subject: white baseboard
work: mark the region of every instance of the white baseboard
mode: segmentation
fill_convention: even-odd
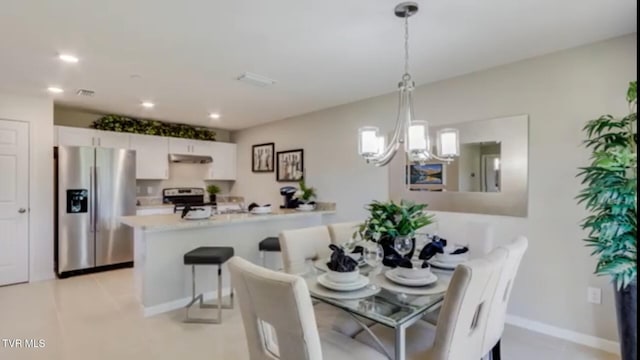
[[[550,325],[540,322],[512,315],[507,315],[506,322],[508,324],[529,330],[565,340],[619,355],[620,353],[620,346],[618,342],[608,340],[581,333]]]
[[[186,297],[184,298],[148,307],[143,307],[143,313],[144,317],[148,317],[171,311],[178,309],[183,308],[191,301],[191,297]],[[205,301],[217,299],[217,291],[212,291],[204,293],[204,297]],[[227,296],[230,292],[230,288],[223,288],[223,296]]]

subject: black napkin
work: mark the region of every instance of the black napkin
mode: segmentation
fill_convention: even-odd
[[[459,254],[463,254],[469,251],[468,247],[464,246],[465,247],[458,248],[450,254],[456,255]]]
[[[419,259],[424,260],[429,260],[435,255],[439,253],[444,253],[444,247],[446,247],[447,241],[446,239],[443,239],[437,236],[434,236],[432,241],[428,244],[424,246],[419,255]]]
[[[355,246],[353,250],[350,252],[353,254],[357,253],[359,254],[363,254],[364,252],[364,248],[361,246]]]
[[[340,272],[349,272],[353,271],[357,269],[358,264],[355,260],[345,253],[341,247],[332,244],[328,247],[332,250],[330,261],[326,264],[329,269],[333,271]]]

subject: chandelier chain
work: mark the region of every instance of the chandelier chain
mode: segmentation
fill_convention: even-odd
[[[409,69],[409,25],[408,21],[410,16],[409,15],[409,10],[407,10],[404,19],[405,41],[404,45],[405,51],[405,63],[404,74],[403,78],[407,80],[411,79],[410,78]]]

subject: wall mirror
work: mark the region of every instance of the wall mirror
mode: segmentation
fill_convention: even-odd
[[[460,156],[450,163],[431,161],[419,164],[407,162],[406,156],[397,156],[389,166],[389,175],[390,197],[394,200],[406,199],[418,202],[427,202],[432,210],[518,216],[527,217],[528,197],[528,115],[510,117],[475,121],[446,125],[458,128],[460,136]],[[433,132],[437,131],[439,127],[433,127]],[[404,167],[405,177],[401,176]]]
[[[485,141],[487,142],[464,143],[460,144],[460,156],[450,163],[435,162],[419,163],[411,163],[407,164],[409,176],[407,183],[411,191],[447,191],[470,192],[500,192],[501,184],[500,166],[501,162],[501,145],[499,141]]]

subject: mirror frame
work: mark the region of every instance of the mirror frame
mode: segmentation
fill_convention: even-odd
[[[528,179],[529,137],[528,133],[529,115],[521,115],[485,120],[479,120],[433,127],[429,130],[435,133],[439,128],[450,127],[459,128],[460,144],[496,141],[501,142],[501,192],[463,192],[411,191],[406,183],[406,171],[407,161],[404,149],[400,150],[389,166],[389,199],[396,201],[403,199],[428,204],[428,210],[437,211],[472,213],[521,217],[528,217]]]

